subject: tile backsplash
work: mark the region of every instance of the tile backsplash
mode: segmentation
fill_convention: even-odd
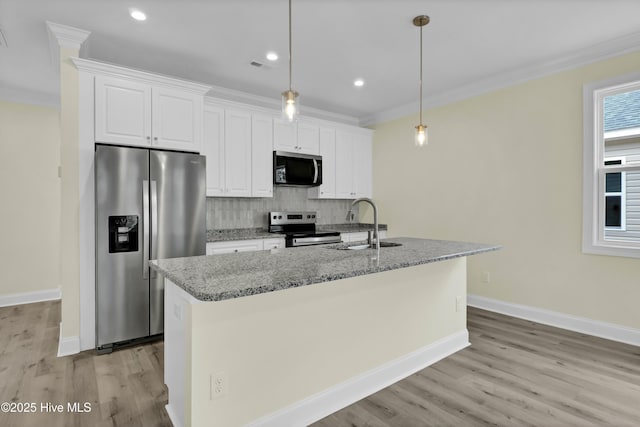
[[[274,186],[274,198],[207,198],[207,229],[268,228],[267,211],[318,211],[317,224],[341,224],[346,223],[346,216],[353,200],[325,200],[307,199],[307,188]],[[354,206],[354,212],[356,219],[358,216],[358,206]]]

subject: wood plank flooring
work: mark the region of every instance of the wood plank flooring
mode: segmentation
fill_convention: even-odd
[[[480,310],[469,308],[468,320],[472,346],[316,423],[313,427],[365,427],[480,426],[640,426],[640,348],[567,331]],[[167,399],[167,390],[163,383],[163,343],[157,342],[120,350],[108,355],[97,356],[93,350],[62,358],[56,357],[59,332],[60,302],[45,302],[33,304],[0,308],[0,402],[37,403],[38,410],[33,414],[0,413],[0,427],[59,426],[172,426],[164,409]],[[67,402],[91,403],[91,412],[73,414],[66,411]],[[47,413],[39,410],[42,402],[65,405],[65,413]]]
[[[86,351],[76,355],[57,358],[60,315],[60,301],[55,301],[0,308],[0,402],[36,403],[37,410],[33,413],[0,413],[0,427],[28,427],[35,426],[58,427],[80,426],[85,427],[127,426],[156,427],[172,425],[164,409],[167,401],[167,391],[163,381],[163,343],[157,342],[124,349],[100,357],[93,351]],[[47,402],[64,405],[64,413],[42,412],[40,405]],[[67,404],[78,402],[83,409],[85,401],[90,404],[90,412],[69,413]]]
[[[465,426],[640,426],[640,348],[530,322],[469,307],[468,314],[468,327],[472,346],[313,424],[314,427]]]

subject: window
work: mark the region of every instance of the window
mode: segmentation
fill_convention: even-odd
[[[626,186],[626,176],[625,172],[615,172],[613,173],[607,173],[605,177],[605,237],[608,230],[619,230],[624,231],[626,227],[626,196],[625,192]],[[604,166],[616,165],[620,165],[624,163],[624,158],[619,159],[605,159]]]
[[[588,253],[623,256],[640,258],[640,74],[636,74],[590,84],[584,87],[584,156],[583,179],[583,252]]]

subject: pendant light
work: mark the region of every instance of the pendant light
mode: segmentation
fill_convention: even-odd
[[[291,0],[289,0],[289,89],[282,93],[282,111],[283,117],[290,122],[294,121],[299,113],[299,98],[298,100],[299,93],[292,90],[292,37]]]
[[[431,21],[428,15],[418,15],[413,20],[413,25],[420,27],[420,74],[419,78],[420,96],[420,124],[416,127],[415,142],[416,146],[422,147],[428,144],[428,127],[422,123],[422,108],[423,98],[422,89],[423,73],[422,68],[423,58],[422,33],[423,27]]]

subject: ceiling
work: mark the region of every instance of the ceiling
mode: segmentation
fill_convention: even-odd
[[[640,50],[639,0],[293,0],[293,89],[301,93],[301,107],[329,111],[358,119],[362,124],[418,111],[419,29],[411,23],[414,16],[427,13],[432,22],[424,28],[424,96],[426,106],[458,99],[621,53]],[[248,93],[278,102],[280,93],[288,88],[288,0],[0,0],[0,28],[7,44],[3,46],[0,38],[0,98],[26,99],[45,104],[58,104],[59,80],[50,52],[46,21],[91,31],[80,56],[215,85],[214,95],[237,99]],[[128,16],[132,7],[146,12],[147,20],[139,23]],[[264,58],[267,51],[277,51],[281,59],[272,64]],[[358,89],[352,84],[355,78],[363,78],[366,84]],[[249,64],[254,60],[266,64],[258,69]]]

